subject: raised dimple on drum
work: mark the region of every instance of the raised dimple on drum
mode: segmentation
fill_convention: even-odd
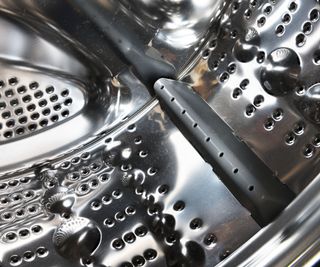
[[[301,70],[300,60],[296,53],[292,49],[286,48],[278,48],[270,53],[267,58],[267,61],[263,67],[260,75],[261,83],[264,88],[269,94],[277,96],[281,96],[286,94],[292,91],[297,87]]]
[[[284,1],[247,1],[233,1],[223,20],[219,32],[213,32],[205,49],[210,49],[211,52],[206,66],[206,60],[200,59],[192,70],[185,76],[184,81],[190,83],[194,88],[228,124],[237,134],[244,141],[266,162],[268,166],[279,174],[279,178],[295,190],[306,184],[298,182],[302,177],[315,177],[317,170],[311,167],[316,157],[305,157],[303,150],[308,156],[312,137],[318,133],[318,113],[317,105],[318,101],[311,87],[320,82],[317,75],[320,62],[320,55],[316,40],[320,29],[319,18],[320,11],[318,2]],[[279,166],[280,161],[268,156],[271,148],[275,155],[280,154],[279,159],[288,153],[287,149],[294,152],[293,162]],[[298,120],[305,121],[308,128],[303,138],[295,134],[292,125]],[[249,90],[244,90],[239,85],[245,76],[250,82]],[[228,69],[230,63],[236,64],[236,70],[232,76]],[[254,100],[259,95],[265,99],[260,105]],[[291,171],[294,166],[300,166],[296,174]],[[281,113],[286,115],[284,120],[276,109],[281,109]],[[221,52],[225,54],[224,61],[220,57]],[[265,145],[261,144],[261,140],[268,140]],[[319,151],[316,149],[312,155],[316,155]],[[304,165],[298,163],[307,160]],[[208,65],[208,72],[203,68]],[[235,30],[237,35],[231,35]]]
[[[75,201],[75,196],[71,190],[65,187],[59,186],[55,187],[47,190],[44,195],[42,201],[43,204],[46,209],[50,212],[54,213],[67,214],[71,213],[71,209]]]
[[[53,237],[53,241],[55,245],[57,250],[61,255],[69,260],[73,260],[78,261],[90,257],[95,251],[99,245],[101,238],[101,233],[99,227],[95,223],[90,220],[86,218],[80,217],[72,218],[64,222],[59,226],[55,232]]]

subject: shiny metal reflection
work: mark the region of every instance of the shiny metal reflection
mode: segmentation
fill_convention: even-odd
[[[318,44],[320,10],[318,1],[186,0],[94,0],[90,1],[0,0],[0,159],[0,266],[75,266],[162,266],[214,266],[218,264],[246,266],[264,265],[271,266],[306,263],[317,251],[317,179],[307,186],[319,173],[319,104],[318,71],[320,54]],[[163,77],[177,78],[191,85],[232,130],[231,134],[247,145],[283,183],[300,196],[270,225],[257,234],[261,228],[251,215],[229,191],[199,154],[172,122],[169,115],[170,109],[162,108],[154,97],[153,83]],[[235,158],[242,156],[234,153]]]

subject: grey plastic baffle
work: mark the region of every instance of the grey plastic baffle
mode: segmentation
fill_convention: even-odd
[[[292,200],[295,196],[293,192],[276,177],[272,172],[250,149],[246,144],[238,139],[229,127],[200,96],[189,87],[187,83],[161,78],[155,84],[155,91],[162,105],[177,126],[207,162],[210,163],[214,171],[228,188],[240,202],[244,206],[250,211],[252,216],[261,226],[265,226],[273,220]]]

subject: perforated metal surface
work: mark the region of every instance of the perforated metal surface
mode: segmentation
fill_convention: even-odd
[[[113,78],[109,70],[98,62],[92,63],[77,46],[73,46],[64,40],[60,33],[48,29],[43,19],[26,19],[26,15],[21,17],[14,12],[3,7],[1,1],[0,16],[0,34],[7,37],[0,42],[0,143],[1,147],[0,160],[0,175],[28,168],[36,164],[40,164],[57,157],[93,140],[102,132],[114,127],[126,117],[134,113],[146,104],[151,98],[145,87],[130,70],[126,69]]]
[[[0,82],[0,142],[13,140],[17,137],[21,136],[25,136],[47,127],[63,121],[67,118],[71,117],[81,111],[85,104],[85,96],[78,84],[66,83],[63,80],[49,76],[43,73],[33,72],[26,68],[15,68],[11,65],[1,63]]]
[[[283,182],[287,184],[296,192],[300,192],[319,172],[319,96],[318,85],[319,81],[317,73],[319,69],[318,58],[319,14],[320,7],[318,1],[233,1],[223,19],[219,34],[210,38],[202,53],[202,57],[184,80],[190,82],[194,87],[220,116],[224,119],[239,137],[247,143],[254,151],[275,173]]]
[[[1,185],[1,261],[4,266],[43,266],[80,266],[79,260],[88,266],[172,266],[176,263],[184,262],[193,266],[205,266],[215,264],[228,255],[244,241],[255,233],[259,228],[245,209],[241,207],[207,165],[182,136],[155,102],[142,114],[127,122],[118,130],[105,136],[99,141],[90,146],[85,147],[71,156],[52,163],[48,166],[40,169],[34,169],[26,173],[4,178]],[[94,256],[89,255],[94,251]]]
[[[87,7],[84,1],[10,1],[0,0],[0,34],[7,37],[0,42],[0,266],[89,266],[100,267],[157,266],[162,267],[193,266],[213,266],[222,261],[261,229],[250,214],[229,191],[206,162],[173,124],[167,114],[152,97],[153,89],[145,85],[155,77],[143,77],[142,73],[158,76],[157,62],[181,74],[179,79],[188,82],[232,129],[237,137],[246,143],[268,166],[277,177],[294,191],[299,193],[319,171],[319,122],[319,81],[317,77],[320,56],[318,41],[320,7],[318,1],[270,1],[266,0],[202,1],[167,1],[163,7],[158,8],[163,1],[104,1],[91,1]],[[243,169],[232,165],[230,169],[235,176]],[[215,139],[205,135],[201,140],[215,144]],[[256,192],[252,184],[247,185],[245,191]],[[151,67],[138,66],[141,61]]]

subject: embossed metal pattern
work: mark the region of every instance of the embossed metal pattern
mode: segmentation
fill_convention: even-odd
[[[320,124],[318,71],[320,58],[317,36],[319,29],[320,13],[319,1],[285,0],[205,0],[201,1],[125,0],[86,1],[0,0],[0,141],[0,266],[38,266],[57,267],[64,266],[121,267],[144,266],[174,267],[181,266],[200,267],[228,263],[224,259],[231,256],[229,263],[243,262],[252,246],[257,252],[249,259],[260,260],[255,257],[263,247],[259,248],[254,245],[272,241],[272,225],[277,225],[281,246],[284,242],[282,236],[292,238],[291,228],[301,216],[297,214],[292,222],[288,221],[295,206],[302,214],[303,208],[300,202],[286,210],[263,232],[251,215],[219,179],[214,170],[187,140],[170,119],[170,110],[160,106],[150,83],[161,78],[174,78],[189,83],[230,127],[239,140],[245,142],[279,179],[296,193],[302,192],[298,199],[315,200],[304,197],[302,189],[319,173]],[[232,175],[238,175],[240,169],[231,167]],[[256,187],[244,185],[246,191],[252,192]],[[303,222],[298,221],[299,226],[292,229],[303,230]],[[215,139],[206,137],[205,141],[214,144]],[[315,217],[306,216],[316,225]],[[162,76],[161,70],[170,70]],[[233,152],[232,157],[242,157]]]
[[[27,173],[12,176],[2,180],[1,189],[1,261],[4,266],[80,266],[81,262],[87,266],[171,266],[179,262],[200,266],[215,264],[228,255],[260,229],[250,215],[235,199],[214,174],[209,166],[201,158],[155,103],[146,111],[126,123],[119,129],[105,136],[90,146],[85,147],[71,156],[52,163],[49,167],[42,169],[34,169]]]
[[[113,76],[107,68],[98,62],[93,63],[88,55],[80,49],[65,41],[61,35],[53,30],[49,30],[42,19],[30,19],[26,21],[25,16],[20,16],[14,12],[1,8],[0,13],[0,34],[7,37],[0,43],[0,139],[1,146],[0,161],[0,176],[10,172],[29,168],[35,164],[39,164],[55,158],[95,139],[100,133],[115,127],[125,118],[133,114],[147,103],[152,98],[145,87],[130,70],[125,69]]]
[[[207,101],[211,106],[228,124],[239,138],[246,142],[253,150],[275,173],[285,183],[298,193],[319,173],[319,100],[318,85],[319,81],[317,73],[319,69],[318,58],[319,15],[320,7],[317,1],[235,1],[231,4],[222,21],[219,34],[213,34],[203,49],[202,56],[188,75],[182,79],[191,83],[194,87]]]

